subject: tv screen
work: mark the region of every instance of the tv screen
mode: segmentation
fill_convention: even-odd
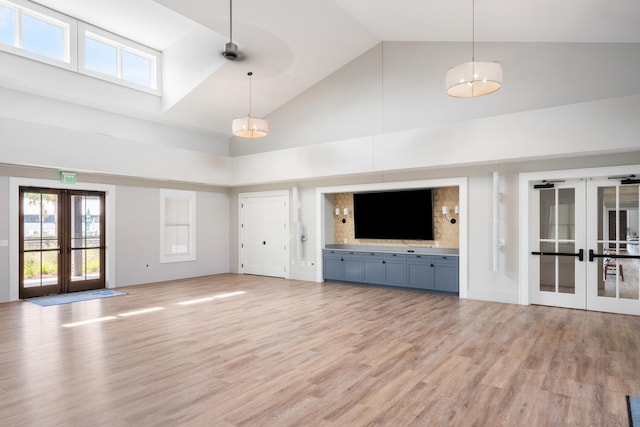
[[[354,211],[355,239],[387,239],[410,240],[434,240],[433,221],[433,202],[431,189],[375,192],[354,194]]]

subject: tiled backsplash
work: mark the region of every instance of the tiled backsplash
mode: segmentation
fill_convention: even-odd
[[[447,187],[433,188],[434,228],[435,241],[412,240],[355,239],[354,234],[353,207],[353,193],[335,193],[334,198],[334,208],[340,208],[340,215],[334,218],[334,242],[326,242],[337,244],[395,246],[401,245],[423,247],[434,247],[437,240],[441,248],[459,248],[459,223],[451,224],[442,213],[442,207],[447,206],[450,212],[449,219],[454,213],[454,206],[459,205],[459,191],[457,187]],[[342,213],[344,208],[348,208],[348,216],[345,223],[341,222],[344,217]],[[399,206],[398,212],[403,211]]]

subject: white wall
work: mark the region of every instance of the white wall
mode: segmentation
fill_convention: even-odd
[[[237,192],[256,191],[269,191],[297,186],[302,203],[301,220],[305,231],[312,240],[305,242],[303,260],[294,259],[295,251],[292,247],[291,279],[304,280],[315,280],[319,267],[312,263],[321,255],[317,253],[318,242],[314,240],[317,232],[315,191],[319,187],[404,182],[415,180],[430,180],[464,176],[468,177],[468,215],[459,221],[468,221],[468,258],[467,271],[468,281],[467,298],[518,303],[520,294],[519,261],[519,195],[518,178],[521,172],[585,168],[634,164],[640,164],[640,150],[630,153],[610,154],[606,155],[565,157],[517,162],[502,162],[491,164],[436,168],[345,176],[323,179],[284,182],[234,188],[231,193],[231,200],[237,199]],[[493,272],[492,245],[493,218],[492,213],[493,181],[493,171],[499,171],[501,199],[499,205],[500,212],[499,235],[505,245],[499,252],[499,271]],[[230,248],[230,256],[237,259],[238,248],[236,239],[232,238]],[[232,212],[232,218],[238,213]]]
[[[477,54],[485,60],[500,59],[504,72],[504,87],[493,95],[472,99],[457,99],[446,96],[444,85],[446,70],[451,66],[468,60],[468,45],[464,43],[418,42],[383,42],[365,53],[269,115],[270,134],[257,145],[237,140],[231,142],[231,154],[236,156],[328,142],[346,140],[418,129],[441,129],[458,123],[528,111],[543,110],[607,99],[640,94],[640,84],[636,71],[640,66],[640,43],[613,44],[607,43],[477,43]],[[435,144],[446,152],[455,150],[444,133],[442,138],[432,134],[424,143]],[[561,112],[552,128],[533,128],[539,132],[549,130],[553,133],[563,126]],[[462,128],[459,135],[463,138],[468,135],[468,128]],[[619,117],[624,121],[629,119],[632,111]],[[582,125],[589,126],[589,120],[583,120]],[[520,139],[508,141],[517,144]]]
[[[115,251],[111,258],[116,268],[108,284],[110,288],[228,272],[230,239],[229,228],[229,195],[227,190],[213,187],[166,184],[173,188],[196,190],[196,218],[197,236],[196,261],[160,264],[159,220],[160,214],[160,187],[166,187],[165,183],[98,175],[80,174],[79,178],[86,183],[78,182],[74,188],[105,186],[113,189],[109,202],[115,204],[114,219],[114,239],[108,243],[108,250]],[[10,236],[10,217],[17,220],[17,203],[11,199],[10,176],[29,181],[51,183],[51,187],[59,186],[58,171],[32,168],[19,168],[0,165],[0,242],[7,240],[11,246],[0,246],[0,303],[17,298],[17,278],[12,283],[10,271],[14,266],[17,273],[17,239]],[[17,224],[13,228],[17,237]],[[11,208],[16,211],[11,215]],[[16,265],[11,266],[13,259]]]
[[[117,190],[116,218],[117,264],[116,281],[118,286],[124,286],[229,272],[229,196],[225,193],[198,191],[196,195],[196,227],[197,233],[196,262],[160,263],[159,219],[160,201],[159,189],[153,188],[125,187],[121,186]]]
[[[212,134],[193,131],[124,116],[31,94],[9,89],[0,88],[0,97],[4,100],[0,105],[0,134],[2,138],[2,148],[0,152],[0,164],[12,164],[135,177],[223,185],[230,184],[231,161],[228,157],[228,141]]]

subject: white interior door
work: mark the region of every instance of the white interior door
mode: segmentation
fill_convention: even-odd
[[[264,224],[262,216],[262,199],[257,197],[247,197],[241,203],[241,212],[242,216],[241,223],[241,269],[243,273],[263,275],[264,251],[262,243],[264,230]]]
[[[279,277],[284,277],[286,272],[287,259],[285,257],[287,250],[287,224],[285,218],[285,211],[287,207],[286,201],[281,197],[268,197],[263,200],[262,207],[264,224],[262,245],[263,247],[263,275]]]
[[[240,206],[240,272],[247,274],[263,275],[278,277],[287,277],[288,253],[288,192],[269,192],[243,195],[239,196]]]
[[[530,239],[531,244],[530,253],[530,301],[535,304],[549,305],[572,308],[586,308],[586,294],[585,245],[586,241],[585,184],[581,181],[573,181],[537,186],[531,185],[530,196],[530,216],[531,220]]]
[[[624,185],[625,180],[604,180],[592,180],[587,185],[588,206],[587,211],[588,220],[587,241],[588,252],[587,275],[587,309],[592,310],[631,314],[640,314],[640,256],[638,243],[640,216],[640,186],[632,181]]]

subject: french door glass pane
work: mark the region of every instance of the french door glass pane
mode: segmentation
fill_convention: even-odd
[[[556,288],[555,284],[556,280],[556,267],[555,256],[540,256],[540,291],[555,292]],[[540,242],[540,252],[555,252],[556,250],[555,243],[551,242]]]
[[[576,257],[558,256],[558,292],[561,293],[575,294],[575,267]],[[559,252],[574,253],[576,252],[575,245],[574,243],[561,243],[559,246]]]
[[[42,273],[42,269],[41,252],[30,252],[24,254],[24,268],[23,266],[24,287],[37,287],[41,286]]]
[[[634,185],[598,187],[598,253],[609,255],[638,255],[638,240],[640,216],[639,209],[639,186]],[[640,269],[640,260],[632,259],[604,257],[598,265],[598,295],[602,297],[639,300],[640,282],[638,273]]]
[[[560,189],[545,189],[540,191],[540,251],[547,252],[575,253],[575,188],[562,188]],[[540,259],[540,291],[575,294],[575,257],[542,255]]]
[[[36,192],[24,192],[23,197],[23,247],[25,251],[35,251],[24,253],[23,264],[23,271],[24,287],[34,287],[58,284],[59,255],[58,216],[58,195]]]
[[[539,191],[540,203],[540,232],[539,234],[541,239],[556,239],[555,228],[555,189],[544,189]]]
[[[82,249],[80,250],[73,250],[71,260],[72,281],[89,280],[100,278],[100,249]]]
[[[62,61],[64,58],[64,28],[23,13],[22,18],[22,48],[35,53]]]
[[[71,200],[71,244],[72,248],[71,265],[71,280],[74,281],[96,279],[100,277],[100,231],[101,233],[100,225],[101,201],[100,197],[81,195],[72,195]]]
[[[7,44],[13,46],[15,45],[15,11],[12,9],[3,5],[0,5],[0,43]]]
[[[558,189],[558,239],[573,240],[575,239],[575,188]]]
[[[640,186],[636,185],[626,185],[619,188],[620,209],[625,211],[624,218],[620,218],[619,228],[620,232],[620,240],[625,242],[621,247],[621,253],[632,255],[640,255],[638,237],[640,233]],[[638,300],[640,296],[640,259],[617,259],[620,269],[620,298]]]

